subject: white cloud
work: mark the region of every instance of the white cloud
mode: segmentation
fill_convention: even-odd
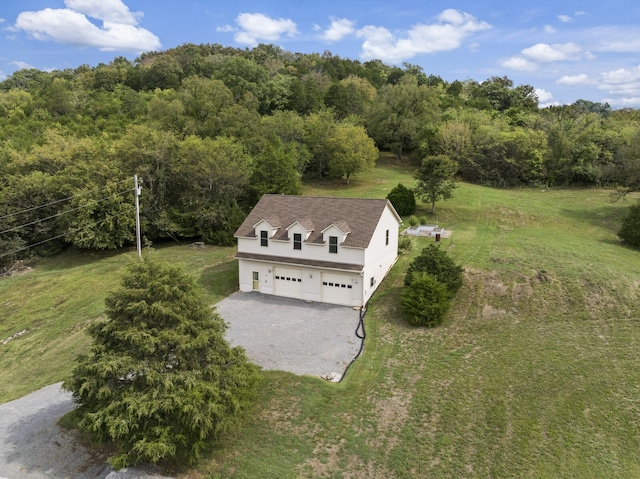
[[[491,25],[483,21],[479,21],[470,14],[452,9],[446,9],[437,18],[438,22],[430,24],[416,24],[400,38],[395,37],[387,28],[368,25],[356,32],[357,38],[365,38],[362,47],[361,57],[366,60],[376,58],[384,62],[397,63],[419,54],[435,53],[454,50],[461,46],[464,39],[477,32],[490,29]]]
[[[508,58],[500,63],[503,67],[518,71],[524,71],[529,72],[537,70],[541,64],[562,61],[574,61],[582,59],[592,59],[596,57],[589,52],[583,52],[582,47],[574,43],[552,44],[539,43],[530,47],[521,50],[522,55]]]
[[[565,23],[569,23],[573,21],[573,20],[570,16],[566,15],[558,15],[558,17],[557,17],[561,22]]]
[[[468,45],[468,49],[471,53],[475,53],[479,51],[480,49],[481,44],[477,42],[473,42]]]
[[[629,69],[625,68],[621,68],[616,70],[603,73],[600,78],[601,82],[597,85],[599,89],[608,91],[609,94],[622,96],[625,97],[636,97],[640,96],[640,65]]]
[[[630,68],[622,68],[602,73],[598,79],[597,84],[597,88],[606,92],[613,97],[603,100],[612,105],[622,107],[636,107],[640,106],[640,65]]]
[[[65,0],[65,4],[68,9],[105,22],[119,24],[132,25],[134,26],[138,24],[138,19],[144,15],[140,12],[133,13],[129,9],[121,0]]]
[[[603,99],[603,102],[609,103],[610,105],[619,107],[624,108],[640,108],[640,96],[635,97],[623,98],[609,98]]]
[[[553,95],[549,92],[543,89],[535,89],[535,92],[538,98],[539,102],[543,103],[547,103],[551,101],[553,97]]]
[[[234,27],[230,25],[223,25],[225,26],[217,27],[216,30],[217,32],[226,33],[230,33],[235,31]]]
[[[597,45],[594,49],[597,51],[610,52],[623,52],[640,53],[640,31],[636,27],[616,26],[614,27],[601,27],[595,28],[589,31],[589,35],[598,41]]]
[[[19,69],[31,69],[36,68],[31,65],[25,62],[19,61],[14,61],[10,62],[10,64],[15,66]]]
[[[539,108],[546,108],[552,106],[557,106],[561,103],[557,101],[553,101],[553,95],[549,92],[543,89],[535,88],[535,92],[538,98],[538,104]]]
[[[556,30],[553,26],[549,25],[545,25],[544,28],[544,32],[547,33],[551,34],[556,32]]]
[[[521,53],[530,59],[537,62],[544,63],[568,60],[576,60],[581,58],[582,51],[582,47],[574,43],[556,44],[552,45],[548,44],[540,43],[528,48],[522,50]]]
[[[262,41],[273,42],[279,40],[282,35],[294,36],[298,33],[296,23],[289,19],[274,19],[260,13],[240,13],[235,21],[241,29],[234,36],[235,41],[242,44],[255,45]]]
[[[92,47],[105,51],[122,50],[140,52],[159,49],[160,45],[158,37],[148,30],[138,26],[138,20],[143,14],[139,12],[133,14],[121,0],[65,0],[66,9],[54,9],[48,8],[37,11],[26,11],[19,14],[15,24],[15,29],[24,31],[36,40],[45,41],[52,40],[61,43],[85,47]],[[93,24],[88,18],[102,21],[102,28]]]
[[[602,80],[606,83],[611,85],[616,84],[627,84],[632,82],[636,82],[640,81],[640,66],[629,69],[621,68],[613,71],[602,73]]]
[[[504,60],[500,63],[503,67],[518,71],[531,72],[536,70],[538,66],[537,63],[531,61],[523,57],[515,56]]]
[[[579,74],[577,75],[569,75],[563,76],[556,81],[557,84],[571,85],[575,85],[584,84],[582,85],[592,84],[593,82],[588,75],[584,74]]]
[[[333,42],[338,41],[347,36],[354,33],[354,22],[350,20],[342,18],[336,19],[332,17],[331,25],[321,36],[322,39],[326,41]]]

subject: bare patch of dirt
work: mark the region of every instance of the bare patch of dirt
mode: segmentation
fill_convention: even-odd
[[[383,441],[388,451],[398,444],[399,440],[397,439],[404,425],[409,413],[409,408],[411,401],[411,395],[403,391],[394,391],[391,397],[375,400],[374,409],[378,420],[377,425],[377,435],[376,440],[381,444],[374,444],[374,448],[382,446]]]
[[[299,436],[308,433],[308,426],[295,426],[294,424],[297,418],[299,418],[301,409],[301,399],[291,396],[287,396],[287,402],[273,400],[260,412],[260,416],[270,424],[274,431],[282,433],[285,432],[292,432]]]
[[[507,314],[505,310],[494,307],[488,304],[484,304],[482,311],[482,319],[487,320],[494,320],[503,318]]]
[[[305,463],[300,466],[303,470],[311,469],[312,473],[312,477],[330,477],[339,469],[338,464],[340,457],[340,453],[346,440],[342,439],[337,443],[332,444],[322,443],[317,444],[313,452],[313,457],[309,458]]]

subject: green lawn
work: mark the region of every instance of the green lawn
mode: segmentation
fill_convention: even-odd
[[[86,350],[89,340],[84,330],[88,324],[103,317],[104,300],[108,292],[117,286],[122,269],[137,256],[134,250],[128,252],[104,253],[69,252],[55,258],[38,261],[35,268],[12,277],[0,278],[0,403],[22,396],[39,388],[62,380],[72,370],[74,357]],[[161,259],[182,265],[195,276],[202,286],[209,301],[216,302],[234,291],[237,283],[237,267],[234,258],[235,248],[216,248],[194,249],[186,244],[155,248],[155,254]],[[25,334],[4,344],[9,337],[26,330]]]
[[[367,337],[364,352],[339,385],[282,372],[265,372],[256,407],[240,432],[223,437],[223,443],[194,469],[178,472],[182,478],[412,478],[419,477],[640,478],[640,253],[620,246],[615,233],[626,204],[611,202],[605,190],[498,190],[462,184],[452,200],[436,203],[438,224],[454,232],[442,245],[465,269],[465,282],[443,326],[433,329],[410,328],[402,319],[397,303],[409,257],[402,257],[371,300],[366,316]],[[18,277],[0,279],[1,338],[28,327],[30,332],[0,347],[0,400],[5,401],[62,378],[71,367],[73,357],[87,345],[82,328],[102,315],[104,294],[116,283],[121,268],[135,256],[131,254],[70,255],[37,264],[35,270]],[[158,248],[156,255],[185,265],[198,279],[212,303],[234,290],[237,279],[232,248],[194,250],[185,245]],[[386,158],[369,178],[356,178],[350,188],[341,183],[317,183],[306,187],[305,194],[383,197],[399,182],[413,185],[409,165]],[[415,239],[414,254],[431,240]],[[418,215],[424,215],[428,209],[422,205]]]

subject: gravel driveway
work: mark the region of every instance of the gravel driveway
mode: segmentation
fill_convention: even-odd
[[[285,370],[297,374],[325,376],[333,372],[338,380],[360,350],[362,340],[356,336],[360,312],[351,308],[321,303],[307,303],[303,301],[253,293],[236,293],[216,305],[219,313],[229,325],[226,337],[234,345],[242,345],[251,359],[265,369]],[[106,455],[86,448],[70,433],[59,427],[57,421],[74,407],[70,394],[61,390],[59,383],[41,389],[22,398],[0,405],[0,479],[164,479],[152,470],[125,469],[115,472],[106,462]]]
[[[60,389],[61,382],[43,388],[22,398],[0,405],[0,479],[132,479],[136,478],[161,479],[161,476],[155,475],[151,472],[133,469],[125,469],[115,472],[106,462],[106,456],[86,448],[77,441],[74,435],[59,427],[56,422],[74,406],[70,395]]]
[[[265,369],[288,371],[300,375],[324,376],[334,373],[339,380],[360,349],[362,341],[356,334],[360,318],[360,311],[350,307],[319,303],[309,303],[301,300],[280,297],[253,292],[247,293],[238,292],[226,298],[216,305],[218,312],[229,325],[226,335],[231,344],[243,346],[251,360]]]

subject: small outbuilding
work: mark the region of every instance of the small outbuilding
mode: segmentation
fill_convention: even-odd
[[[253,291],[285,297],[357,307],[364,306],[397,259],[398,235],[401,219],[389,201],[385,199],[370,199],[276,195],[264,195],[234,234],[238,241],[239,283],[240,291]]]

